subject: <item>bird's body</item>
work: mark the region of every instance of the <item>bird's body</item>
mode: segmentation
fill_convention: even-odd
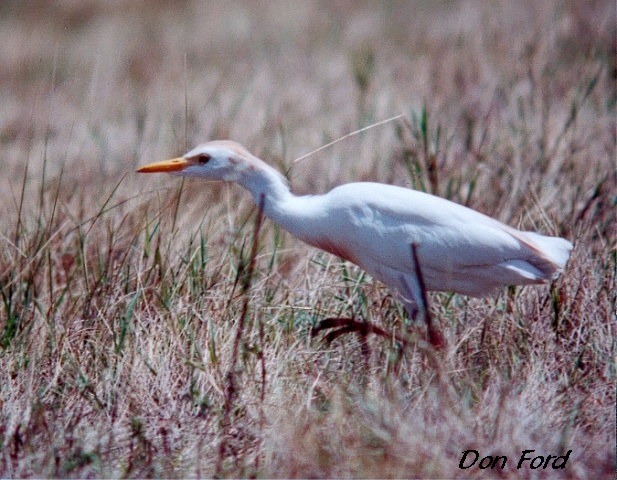
[[[344,184],[323,195],[297,196],[292,194],[285,178],[276,170],[251,154],[238,144],[228,141],[217,141],[201,145],[180,158],[148,165],[137,170],[143,172],[172,172],[180,175],[232,181],[249,190],[258,205],[264,194],[264,214],[281,227],[307,243],[356,264],[395,291],[410,314],[414,314],[421,293],[410,244],[415,244],[419,263],[427,290],[448,291],[475,296],[484,296],[503,286],[545,283],[557,277],[567,262],[572,244],[565,239],[520,231],[476,211],[436,196],[392,185],[365,182]]]

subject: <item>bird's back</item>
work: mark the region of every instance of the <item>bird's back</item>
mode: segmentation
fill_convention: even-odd
[[[415,242],[426,285],[431,290],[453,291],[470,295],[483,295],[503,285],[542,283],[554,278],[563,270],[572,246],[567,240],[517,230],[478,212],[442,198],[409,189],[383,184],[365,182],[346,184],[332,190],[326,195],[311,197],[314,227],[309,220],[304,227],[304,241],[355,263],[382,280],[386,272],[399,272],[404,275],[415,275],[411,253],[410,244]]]

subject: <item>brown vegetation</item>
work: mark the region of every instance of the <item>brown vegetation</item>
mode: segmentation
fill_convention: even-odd
[[[0,186],[0,477],[202,477],[206,476],[317,477],[543,477],[615,478],[616,295],[615,44],[614,1],[370,2],[28,1],[6,0],[0,6],[0,142],[3,171]],[[350,264],[299,243],[265,219],[256,237],[256,209],[247,193],[237,187],[134,174],[135,166],[181,153],[197,143],[230,137],[287,173],[296,193],[319,193],[346,181],[371,180],[423,189],[467,205],[517,227],[567,237],[576,245],[565,274],[548,287],[511,289],[487,300],[440,294],[431,295],[433,320],[448,346],[437,354],[418,340],[405,347],[370,336],[367,349],[355,336],[343,336],[328,344],[310,335],[317,322],[329,317],[363,318],[394,334],[407,327],[402,309],[384,289]],[[566,470],[516,469],[517,460],[525,449],[558,456],[572,449]],[[509,457],[505,470],[458,470],[463,450]],[[294,165],[292,160],[351,131],[402,112],[405,118],[357,135]]]

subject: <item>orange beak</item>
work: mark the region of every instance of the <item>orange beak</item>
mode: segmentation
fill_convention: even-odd
[[[190,164],[184,157],[179,157],[171,159],[152,163],[143,166],[136,170],[137,172],[142,173],[169,172],[181,171]]]

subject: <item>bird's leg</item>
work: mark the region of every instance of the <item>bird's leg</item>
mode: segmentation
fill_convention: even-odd
[[[414,265],[415,279],[410,286],[405,275],[401,274],[398,279],[400,287],[399,291],[406,310],[412,321],[416,324],[419,314],[423,316],[426,326],[428,343],[436,350],[442,350],[445,345],[445,339],[433,324],[430,312],[426,289],[417,253],[417,247],[416,243],[410,243],[411,252]],[[363,351],[368,351],[366,336],[370,333],[376,334],[391,340],[395,340],[405,346],[409,343],[408,339],[387,331],[366,321],[358,322],[352,317],[350,318],[328,318],[320,322],[312,331],[312,337],[324,330],[332,330],[325,335],[326,342],[330,343],[342,335],[355,332],[359,334],[363,345]]]
[[[427,309],[428,318],[428,322],[426,314],[424,317],[426,328],[426,337],[430,345],[437,350],[442,350],[446,344],[445,340],[437,328],[435,328],[432,322],[432,318]],[[412,304],[412,308],[408,308],[406,301],[405,303],[405,309],[412,323],[409,327],[410,331],[418,327],[421,327],[421,323],[422,318],[420,315],[420,309],[414,304]]]
[[[366,342],[366,337],[370,334],[375,334],[384,337],[391,341],[394,340],[404,345],[408,344],[408,340],[396,334],[387,331],[378,326],[366,321],[358,321],[353,318],[346,317],[344,318],[339,317],[335,318],[328,318],[321,321],[311,332],[311,336],[316,336],[322,331],[332,329],[323,337],[328,344],[342,335],[350,333],[357,333],[361,336],[361,341]],[[366,344],[366,349],[368,349],[368,344]],[[363,345],[363,351],[365,348]]]
[[[371,331],[372,325],[366,322],[362,322],[356,321],[353,317],[349,318],[339,318],[328,318],[320,322],[311,332],[311,336],[316,336],[320,331],[328,329],[333,329],[325,335],[325,341],[329,344],[337,338],[345,334],[352,333],[358,333],[360,341],[362,355],[364,359],[365,369],[368,372],[371,354],[369,345],[367,340],[367,336]]]
[[[333,329],[324,336],[327,343],[330,343],[341,335],[349,333],[358,333],[362,336],[366,337],[368,334],[373,333],[384,336],[391,339],[392,335],[379,327],[365,321],[358,321],[351,317],[324,318],[312,331],[310,335],[315,336],[324,330]]]

